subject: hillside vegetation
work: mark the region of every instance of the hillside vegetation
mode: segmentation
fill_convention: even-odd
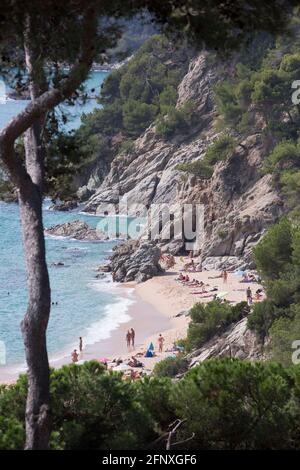
[[[106,449],[165,449],[167,439],[171,424],[178,420],[182,423],[171,443],[182,441],[176,448],[193,450],[206,449],[299,449],[300,375],[300,366],[285,368],[278,364],[250,363],[229,359],[207,361],[188,372],[185,377],[176,383],[167,378],[159,377],[146,378],[138,382],[124,381],[119,373],[106,372],[97,362],[66,366],[51,373],[51,389],[53,420],[53,429],[50,440],[52,449]],[[27,381],[24,375],[13,385],[0,387],[0,449],[22,449],[24,442],[24,418]]]

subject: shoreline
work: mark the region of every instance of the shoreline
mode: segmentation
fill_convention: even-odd
[[[195,292],[195,288],[183,285],[175,281],[187,258],[176,258],[175,266],[161,275],[142,283],[129,282],[115,286],[115,292],[120,292],[120,298],[131,298],[134,302],[129,305],[126,314],[130,317],[129,321],[121,323],[111,331],[109,337],[89,345],[84,346],[83,352],[79,355],[79,362],[95,359],[107,358],[111,360],[121,358],[124,362],[134,355],[139,354],[147,372],[151,372],[156,363],[170,355],[174,342],[186,337],[190,317],[179,313],[186,312],[197,302],[206,303],[212,300],[213,293],[205,296]],[[233,273],[228,273],[228,280],[225,284],[219,276],[220,271],[204,271],[200,272],[190,273],[190,277],[202,281],[211,287],[217,287],[219,292],[226,290],[226,299],[233,304],[246,300],[245,293],[248,286],[255,290],[262,286],[257,283],[244,283]],[[21,372],[20,367],[0,366],[0,383],[10,383],[15,381]],[[71,363],[71,350],[69,355],[62,355],[58,358],[50,358],[50,366],[56,368]],[[136,335],[136,347],[128,351],[126,343],[126,333],[129,328],[134,328]],[[152,359],[143,357],[151,341],[154,345],[156,355]],[[160,332],[165,340],[163,353],[157,353],[158,347],[157,340]]]
[[[134,354],[142,348],[148,338],[153,336],[170,328],[170,323],[167,317],[163,315],[149,303],[143,300],[136,290],[135,285],[121,284],[115,287],[116,291],[120,288],[120,299],[132,299],[132,304],[129,305],[126,314],[130,317],[128,321],[120,323],[117,327],[110,331],[108,338],[97,341],[93,344],[84,345],[83,351],[79,356],[79,361],[98,360],[105,357],[112,360],[120,357],[124,360]],[[26,367],[25,363],[19,363],[8,365],[0,366],[0,384],[8,384],[16,382],[20,374],[26,373]],[[71,349],[69,355],[65,351],[58,351],[49,357],[49,363],[51,368],[59,368],[65,365],[71,364]],[[128,350],[126,343],[126,333],[129,328],[134,328],[136,332],[136,344],[135,349]]]

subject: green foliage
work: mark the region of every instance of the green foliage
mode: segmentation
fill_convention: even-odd
[[[287,357],[291,357],[291,350],[290,335],[293,331],[293,322],[295,322],[294,329],[296,334],[298,326],[298,320],[295,316],[299,310],[300,300],[300,226],[287,218],[283,218],[279,223],[271,227],[268,232],[259,243],[256,247],[254,251],[258,267],[265,281],[268,300],[255,305],[253,311],[248,319],[248,324],[249,328],[256,332],[259,338],[263,341],[270,335],[269,349],[271,356],[274,352],[274,358],[278,359],[282,358],[283,363],[287,363]]]
[[[162,116],[169,115],[164,125],[168,128],[167,134],[179,129],[185,132],[191,124],[193,104],[189,103],[183,105],[179,112],[174,108],[178,97],[177,87],[188,67],[191,51],[189,47],[172,43],[164,36],[156,35],[148,39],[129,62],[111,73],[104,81],[98,101],[103,106],[82,117],[82,124],[73,134],[58,133],[58,121],[53,115],[49,120],[47,130],[47,154],[46,161],[48,193],[54,197],[59,197],[63,199],[74,198],[74,176],[79,173],[90,169],[99,158],[109,161],[117,155],[125,152],[130,153],[134,147],[126,144],[136,138],[152,123],[158,118],[163,122]]]
[[[300,423],[300,366],[292,366],[287,369],[275,363],[254,363],[229,359],[207,361],[193,368],[180,380],[174,383],[168,377],[147,377],[138,381],[123,380],[121,373],[106,372],[100,364],[94,361],[80,365],[70,365],[51,372],[51,396],[53,427],[50,444],[52,449],[122,450],[127,449],[165,449],[166,433],[170,424],[179,418],[183,423],[176,435],[176,441],[188,441],[179,445],[178,449],[291,449],[299,447]],[[24,420],[27,379],[23,375],[16,384],[0,386],[0,449],[22,449],[24,442]]]
[[[265,135],[270,134],[278,140],[297,140],[300,118],[297,105],[292,102],[292,94],[291,85],[299,76],[300,55],[298,51],[297,40],[291,41],[290,37],[286,36],[276,44],[267,40],[260,45],[260,59],[251,63],[245,54],[241,54],[241,63],[237,64],[234,73],[230,73],[225,80],[219,81],[215,87],[216,101],[219,113],[225,125],[246,134],[250,132],[261,132]]]
[[[274,172],[279,173],[287,169],[300,167],[300,150],[299,143],[297,144],[291,141],[283,141],[276,145],[271,154],[267,158],[265,164],[268,172]]]
[[[130,136],[137,136],[140,134],[150,125],[157,113],[158,107],[153,104],[149,104],[132,99],[128,99],[123,106],[123,123],[126,134]]]
[[[216,334],[220,334],[231,324],[239,320],[249,313],[249,308],[245,302],[242,302],[232,307],[228,302],[221,303],[217,301],[212,301],[207,304],[199,303],[195,304],[190,311],[191,322],[189,324],[186,347],[188,351],[195,348],[199,348]]]
[[[187,68],[190,56],[188,48],[182,45],[173,44],[164,36],[155,35],[148,39],[131,60],[120,69],[113,72],[103,84],[99,101],[105,108],[97,112],[96,121],[102,120],[100,131],[108,135],[120,131],[125,135],[133,138],[139,136],[160,113],[175,105],[177,100],[177,87]],[[102,116],[110,113],[112,106],[119,114],[116,121],[117,125],[113,125],[116,119],[112,118],[112,123],[108,129]]]
[[[93,163],[97,157],[99,152],[105,153],[106,149],[106,143],[99,134],[94,134],[83,140],[79,140],[79,135],[75,140],[73,134],[58,133],[51,137],[51,144],[47,146],[45,162],[46,170],[46,182],[47,194],[55,198],[60,198],[64,200],[74,199],[74,176],[79,173],[81,169]]]
[[[202,179],[210,179],[213,173],[213,169],[210,165],[205,164],[203,160],[198,160],[189,163],[185,163],[179,164],[176,167],[177,170],[191,174],[196,176]]]
[[[0,449],[21,449],[24,447],[25,435],[24,420],[25,422],[25,409],[27,389],[27,378],[21,375],[16,384],[12,386],[6,385],[0,385]]]
[[[292,361],[293,353],[299,346],[298,342],[300,337],[300,306],[298,304],[291,307],[291,317],[282,317],[275,321],[270,329],[270,344],[269,349],[273,359],[279,362],[285,366],[289,366],[292,365]],[[296,346],[292,343],[296,342]]]
[[[276,315],[276,310],[275,306],[272,302],[268,300],[263,301],[255,304],[251,313],[248,318],[247,325],[249,329],[255,332],[258,338],[263,343],[268,334],[269,330],[277,316]]]
[[[179,164],[176,167],[177,170],[189,173],[194,175],[202,179],[208,179],[212,176],[214,168],[213,168],[216,163],[226,160],[232,156],[234,152],[236,146],[236,142],[231,136],[224,134],[219,137],[213,144],[209,146],[204,156],[201,160],[197,160],[189,163],[185,163]]]
[[[215,165],[217,162],[226,160],[231,157],[233,153],[236,146],[236,141],[229,135],[224,134],[220,136],[217,140],[213,142],[213,144],[209,146],[204,158],[208,165]]]
[[[131,139],[126,139],[126,140],[122,142],[119,149],[119,153],[120,155],[122,154],[127,155],[125,154],[130,154],[134,153],[135,147],[134,141]]]
[[[128,144],[141,134],[158,117],[170,112],[169,129],[181,127],[183,131],[190,125],[191,113],[191,104],[185,104],[180,111],[174,111],[177,98],[177,86],[187,69],[191,53],[186,46],[173,44],[164,36],[156,35],[148,39],[130,61],[119,69],[113,71],[103,83],[101,93],[98,100],[103,107],[95,109],[92,113],[82,116],[82,126],[72,135],[64,135],[53,133],[46,163],[48,187],[51,195],[66,199],[70,196],[74,196],[73,180],[76,173],[90,167],[99,158],[109,161],[119,153],[131,153],[133,146]]]
[[[168,138],[172,137],[176,133],[183,134],[189,131],[190,126],[192,125],[195,119],[195,105],[192,101],[188,101],[178,108],[173,105],[163,105],[161,112],[158,117],[156,121],[156,133],[161,136]]]
[[[257,266],[263,278],[272,280],[280,277],[281,272],[284,271],[291,261],[292,251],[291,243],[292,239],[291,228],[291,224],[287,218],[283,218],[279,223],[272,226],[256,247],[255,246],[254,253],[257,265]]]
[[[0,175],[0,200],[3,200],[7,202],[11,202],[15,200],[16,198],[13,193],[13,186],[10,181],[1,178],[1,173]]]
[[[285,171],[281,174],[280,179],[281,188],[284,195],[286,196],[289,209],[293,209],[296,213],[299,209],[300,201],[300,170],[293,170],[291,171]]]
[[[188,366],[187,360],[181,356],[176,357],[169,357],[157,363],[154,368],[153,375],[159,377],[174,377],[179,374],[183,374],[187,370]]]
[[[180,419],[187,420],[177,436],[178,440],[189,439],[194,433],[194,438],[185,444],[183,448],[192,449],[260,449],[293,448],[299,427],[297,421],[299,402],[295,395],[297,391],[300,369],[295,367],[293,373],[276,364],[252,363],[228,359],[222,360],[209,360],[194,368],[172,389],[172,402]]]
[[[52,372],[51,381],[51,390],[53,413],[53,430],[59,432],[59,447],[67,449],[89,449],[120,448],[125,439],[131,449],[139,445],[139,439],[146,435],[149,431],[146,413],[140,407],[136,407],[132,397],[133,389],[131,383],[124,382],[119,374],[106,374],[102,366],[95,362],[89,362],[80,367],[76,365],[68,366]],[[135,429],[129,424],[135,421]]]

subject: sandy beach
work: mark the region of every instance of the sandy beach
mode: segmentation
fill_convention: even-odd
[[[213,299],[214,291],[204,295],[197,292],[201,289],[183,285],[176,280],[188,258],[176,258],[176,263],[174,267],[163,274],[140,284],[131,283],[121,284],[117,288],[122,290],[122,295],[126,296],[126,292],[134,288],[133,298],[134,302],[129,308],[130,321],[122,324],[112,332],[110,337],[92,345],[87,345],[79,357],[80,361],[105,358],[112,360],[120,357],[125,362],[132,356],[140,353],[141,359],[145,366],[145,371],[150,373],[157,362],[170,355],[170,351],[175,341],[186,337],[189,321],[189,317],[185,315],[176,316],[182,312],[186,312],[197,302],[207,303]],[[219,292],[228,292],[225,296],[226,300],[235,303],[246,300],[246,290],[249,285],[252,289],[253,293],[261,286],[256,283],[241,283],[241,277],[229,272],[226,284],[220,276],[220,271],[205,271],[203,272],[189,273],[190,279],[196,279],[204,282],[208,290],[217,287]],[[0,382],[8,383],[15,381],[19,373],[26,369],[1,366],[0,371]],[[136,341],[135,348],[127,349],[126,340],[126,333],[130,328],[134,328],[136,335]],[[50,360],[51,367],[58,367],[71,362],[70,355],[66,355],[57,359]],[[147,349],[150,342],[154,344],[156,356],[152,358],[146,358],[142,357]],[[163,353],[158,353],[158,336],[161,332],[165,340]]]
[[[156,363],[171,354],[167,351],[172,349],[174,342],[178,340],[186,337],[189,321],[189,317],[185,315],[176,316],[182,312],[187,312],[196,302],[206,303],[213,300],[213,296],[216,292],[205,294],[193,294],[201,289],[196,288],[183,285],[175,280],[189,258],[176,257],[176,263],[174,267],[161,276],[155,277],[141,284],[127,284],[135,287],[135,291],[141,300],[153,306],[161,315],[161,320],[164,316],[168,319],[170,327],[164,330],[157,328],[157,334],[148,336],[141,347],[136,349],[135,353],[142,351],[146,351],[150,342],[154,343],[156,353],[158,349],[158,334],[162,333],[165,340],[164,348],[166,350],[161,355],[158,352],[156,357],[143,359],[147,368],[152,370]],[[241,283],[242,277],[229,272],[226,284],[220,276],[220,271],[202,271],[204,272],[188,273],[190,278],[202,281],[206,284],[208,290],[214,287],[218,287],[218,292],[229,292],[224,298],[234,304],[246,300],[246,290],[249,285],[253,293],[262,286],[256,283]]]

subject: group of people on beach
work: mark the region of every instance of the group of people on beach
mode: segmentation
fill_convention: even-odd
[[[196,288],[201,290],[196,292],[190,292],[193,294],[206,294],[211,292],[215,292],[219,289],[215,286],[211,287],[210,284],[205,284],[201,279],[200,281],[194,278],[191,281],[189,276],[187,275],[183,275],[181,272],[178,277],[177,276],[176,281],[180,282],[182,285],[187,286],[191,288]]]
[[[82,337],[79,337],[79,352],[78,354],[77,349],[74,349],[71,354],[71,359],[73,363],[75,363],[79,361],[79,353],[81,354],[83,350],[83,341]]]
[[[127,331],[126,336],[126,341],[127,347],[130,351],[131,346],[134,350],[135,344],[135,331],[132,327],[131,329]]]
[[[250,306],[253,302],[253,295],[252,291],[250,287],[248,287],[246,291],[247,304]],[[263,290],[260,288],[256,290],[255,295],[255,300],[258,301],[262,299],[263,297]]]
[[[185,286],[195,289],[189,293],[201,295],[201,298],[211,297],[215,300],[219,300],[220,302],[225,301],[223,297],[228,293],[226,292],[218,294],[219,286],[212,286],[200,280],[194,278],[190,279],[188,272],[197,271],[193,269],[195,265],[194,261],[190,255],[190,261],[186,264],[184,264],[183,269],[181,269],[178,276],[175,280]],[[252,305],[254,299],[258,301],[262,300],[263,296],[263,291],[261,288],[257,289],[253,296],[250,286],[246,290],[246,300],[248,305]],[[260,277],[252,273],[242,272],[241,273],[242,279],[238,282],[260,283]],[[229,272],[224,269],[218,274],[212,276],[208,276],[208,279],[222,279],[224,284],[226,285],[228,280]]]

